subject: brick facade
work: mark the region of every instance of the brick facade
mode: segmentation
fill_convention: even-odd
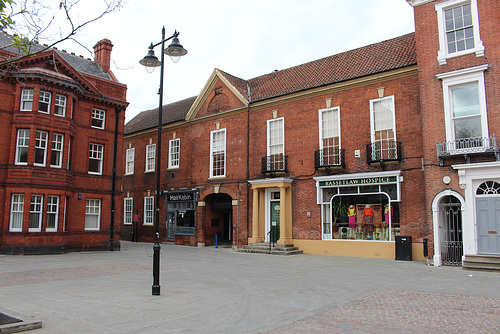
[[[116,167],[115,187],[113,191],[113,174],[114,142],[118,148],[115,159],[121,163],[123,151],[123,132],[126,103],[126,86],[115,81],[109,69],[109,59],[112,46],[106,39],[107,51],[101,51],[96,60],[108,63],[103,69],[95,62],[54,50],[48,50],[16,62],[14,66],[6,66],[7,71],[0,80],[0,117],[5,130],[0,133],[0,140],[3,144],[0,149],[1,177],[0,198],[4,204],[0,210],[0,251],[4,253],[23,254],[56,253],[69,251],[119,249],[119,235],[122,213],[121,181],[123,173],[120,163]],[[95,226],[86,222],[86,209],[88,199],[99,205],[94,217]],[[17,153],[20,149],[19,130],[29,133],[26,143],[26,159],[19,158]],[[22,92],[31,91],[30,105],[22,107]],[[92,164],[89,157],[92,146],[99,147],[96,163]],[[9,47],[2,49],[2,60],[16,55]],[[40,104],[44,101],[41,95],[48,99],[48,113]],[[8,44],[9,36],[2,34],[1,41]],[[117,204],[112,214],[113,199]]]
[[[477,177],[468,175],[471,166],[490,166],[497,174],[498,151],[482,150],[473,154],[451,154],[438,160],[437,143],[449,141],[450,125],[446,123],[443,84],[452,72],[471,68],[475,75],[483,70],[489,135],[499,126],[496,64],[498,60],[499,39],[489,12],[499,14],[499,4],[491,0],[477,1],[482,45],[475,53],[449,54],[438,61],[439,33],[436,11],[442,1],[408,0],[414,8],[416,33],[407,35],[248,80],[243,80],[216,69],[199,96],[164,107],[162,166],[168,166],[168,140],[180,137],[180,168],[175,170],[161,169],[162,191],[195,191],[197,196],[192,236],[180,235],[167,239],[169,217],[164,202],[160,203],[160,239],[188,245],[214,245],[216,235],[236,247],[249,243],[267,241],[272,221],[271,203],[280,203],[280,243],[294,243],[311,253],[377,257],[394,257],[393,243],[398,235],[412,237],[413,259],[423,259],[426,250],[430,259],[436,259],[435,249],[436,229],[441,226],[439,204],[450,195],[458,195],[463,204],[461,214],[473,216],[472,212],[464,213],[467,195],[463,184]],[[154,110],[139,114],[125,127],[125,148],[135,147],[135,172],[124,179],[125,197],[133,198],[134,210],[143,213],[144,196],[155,193],[155,178],[143,172],[145,146],[156,141]],[[336,201],[362,208],[368,203],[378,210],[374,232],[349,227],[343,217],[332,217]],[[337,160],[333,165],[319,165],[315,155],[327,154],[322,140],[321,115],[325,109],[338,116]],[[223,177],[211,177],[211,132],[225,129],[225,171]],[[283,124],[283,155],[271,153],[269,127],[272,122]],[[392,109],[393,124],[386,130],[375,129],[375,112],[380,104]],[[139,241],[153,241],[153,225],[147,226],[138,222],[135,235]],[[391,147],[385,157],[376,141],[391,142]],[[122,238],[131,239],[132,225],[122,228]],[[379,210],[390,203],[391,219]],[[464,4],[445,0],[445,9]],[[474,251],[464,237],[465,253]],[[389,140],[378,136],[390,135],[395,129],[395,137]],[[358,212],[357,224],[365,215]],[[229,237],[223,226],[231,230]],[[169,212],[183,213],[173,208]]]

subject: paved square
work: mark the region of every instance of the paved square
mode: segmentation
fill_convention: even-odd
[[[20,256],[0,255],[0,309],[3,313],[22,317],[24,321],[36,319],[43,322],[43,327],[31,333],[309,333],[313,332],[386,333],[425,333],[448,332],[460,333],[499,332],[500,273],[471,271],[450,267],[431,267],[422,262],[312,255],[280,256],[238,253],[230,249],[198,248],[163,244],[161,252],[161,296],[151,296],[152,274],[152,244],[122,242],[122,250],[113,252],[88,252],[41,256]]]

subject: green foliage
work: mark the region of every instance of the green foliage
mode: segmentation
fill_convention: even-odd
[[[347,202],[342,202],[342,198],[340,197],[336,197],[333,201],[331,211],[332,209],[332,214],[333,222],[336,223],[341,222],[345,220],[347,220],[347,213],[349,205],[348,206]]]
[[[7,11],[8,9],[12,9],[12,6],[16,3],[12,0],[0,0],[0,31],[4,31],[5,29],[12,28],[15,22],[12,18],[12,12],[8,13]]]

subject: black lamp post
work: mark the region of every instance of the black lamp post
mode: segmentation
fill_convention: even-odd
[[[160,260],[159,225],[160,220],[161,174],[161,143],[162,121],[163,93],[164,59],[165,54],[169,55],[174,63],[178,62],[181,56],[187,55],[187,51],[179,44],[178,33],[176,30],[171,37],[165,39],[165,29],[163,26],[162,33],[162,37],[161,42],[154,45],[151,43],[148,53],[139,63],[144,66],[149,73],[152,73],[156,67],[160,66],[161,70],[160,75],[159,102],[158,117],[157,151],[156,154],[156,177],[157,175],[156,186],[155,213],[155,240],[153,248],[153,276],[152,295],[160,295]],[[161,61],[155,56],[153,48],[161,44]],[[170,45],[165,50],[165,41],[173,39]]]

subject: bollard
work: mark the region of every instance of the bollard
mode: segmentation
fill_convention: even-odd
[[[217,233],[215,236],[215,249],[218,249],[217,240]]]

